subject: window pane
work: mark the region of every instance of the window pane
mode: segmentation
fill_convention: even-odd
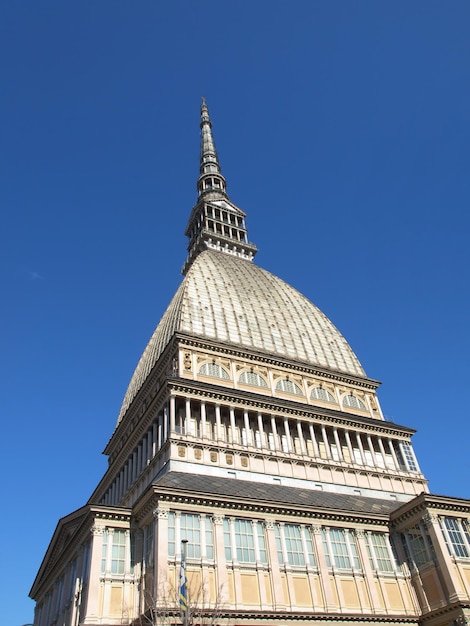
[[[445,517],[444,521],[451,544],[452,550],[456,557],[460,557],[467,558],[469,555],[460,527],[459,520],[455,518],[451,518]]]
[[[288,561],[290,565],[299,566],[305,566],[305,559],[301,536],[300,526],[296,525],[286,524],[283,527]]]
[[[384,572],[393,572],[394,570],[390,557],[390,553],[388,549],[388,539],[384,533],[372,533],[369,535],[379,571]]]
[[[188,559],[201,558],[201,544],[200,523],[200,519],[199,515],[182,513],[180,520],[180,528],[181,540],[187,540],[186,549],[187,550],[186,555]]]

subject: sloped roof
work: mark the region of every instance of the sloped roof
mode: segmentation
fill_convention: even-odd
[[[203,338],[208,338],[334,370],[358,376],[366,376],[362,366],[345,339],[327,317],[312,303],[298,291],[279,278],[249,261],[223,252],[207,250],[198,255],[172,300],[151,338],[136,368],[124,398],[118,420],[118,424],[175,332],[181,331]]]
[[[321,511],[347,514],[388,516],[392,511],[400,507],[404,502],[362,496],[328,492],[315,489],[304,489],[276,484],[254,482],[236,478],[218,477],[199,474],[169,471],[153,483],[156,488],[175,490],[182,495],[196,494],[210,496],[229,500],[233,498],[239,507],[242,501],[251,501],[259,505],[280,505],[294,508],[298,507]]]

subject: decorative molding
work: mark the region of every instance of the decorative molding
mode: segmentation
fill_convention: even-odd
[[[165,503],[159,503],[156,508],[154,508],[152,512],[155,519],[168,519],[169,510],[169,506]]]
[[[423,521],[427,528],[428,527],[438,523],[438,516],[435,514],[428,511],[423,517]]]

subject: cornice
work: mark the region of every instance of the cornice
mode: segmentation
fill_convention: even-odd
[[[398,527],[414,519],[422,516],[429,510],[445,512],[459,513],[467,516],[470,515],[470,500],[436,495],[432,494],[422,493],[415,498],[405,503],[397,509],[391,515],[391,521],[394,527]]]
[[[92,531],[95,519],[114,521],[126,521],[130,522],[132,513],[131,509],[88,504],[77,511],[60,520],[52,538],[30,592],[30,596],[35,598],[39,592],[40,588],[49,584],[58,574],[55,567],[61,562],[65,565],[71,561],[72,556],[86,541]],[[71,536],[67,536],[67,525],[71,525],[76,521],[75,531]]]
[[[321,612],[316,609],[309,611],[296,611],[289,609],[288,614],[283,610],[272,611],[255,609],[247,610],[232,610],[218,607],[214,611],[204,610],[197,613],[204,619],[213,619],[216,613],[218,623],[222,622],[253,625],[254,624],[261,625],[267,622],[296,624],[294,623],[306,621],[312,623],[319,622],[330,623],[336,626],[340,623],[363,624],[373,624],[377,626],[381,624],[418,624],[418,615],[394,615],[375,613],[371,614],[349,613],[331,610]],[[165,615],[171,618],[180,619],[180,612],[178,608],[172,610],[165,607]],[[132,622],[132,626],[140,626],[141,618]]]
[[[470,609],[470,601],[459,601],[422,614],[421,619],[421,623],[426,623],[431,621],[434,619],[443,617],[461,610],[464,609]]]

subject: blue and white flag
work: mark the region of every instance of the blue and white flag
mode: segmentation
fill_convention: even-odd
[[[184,551],[181,556],[181,562],[179,584],[179,599],[180,607],[183,611],[187,611],[187,587],[186,564],[186,560]]]

